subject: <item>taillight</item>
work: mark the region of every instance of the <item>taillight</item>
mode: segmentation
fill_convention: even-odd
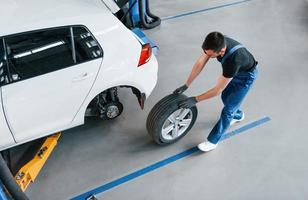
[[[142,45],[142,48],[140,57],[138,65],[138,67],[146,63],[150,60],[152,53],[152,49],[149,43]]]

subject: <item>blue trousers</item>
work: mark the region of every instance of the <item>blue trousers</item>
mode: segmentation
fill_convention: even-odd
[[[207,139],[213,144],[217,144],[222,136],[226,131],[230,125],[230,123],[235,116],[243,114],[241,110],[239,109],[241,104],[248,92],[251,88],[254,82],[257,77],[258,71],[257,66],[255,69],[249,72],[240,72],[234,77],[223,91],[221,95],[221,98],[225,107],[222,110],[220,118],[210,133]]]

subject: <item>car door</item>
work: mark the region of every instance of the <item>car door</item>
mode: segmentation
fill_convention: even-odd
[[[2,102],[2,98],[1,87],[7,84],[8,82],[7,69],[5,59],[5,55],[3,45],[3,41],[4,40],[0,39],[0,151],[10,146],[12,146],[16,143],[15,142],[9,129],[3,110]]]
[[[85,27],[77,26],[42,30],[10,36],[4,38],[7,54],[7,60],[11,83],[2,87],[3,107],[11,130],[17,142],[29,140],[59,131],[68,128],[79,109],[89,92],[94,82],[102,61],[102,51],[96,40]]]

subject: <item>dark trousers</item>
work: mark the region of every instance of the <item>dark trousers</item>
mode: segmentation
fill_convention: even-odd
[[[242,102],[247,94],[251,88],[258,74],[258,67],[254,67],[256,68],[251,71],[247,72],[241,72],[236,75],[230,82],[224,90],[221,95],[224,106],[219,120],[214,127],[210,133],[207,139],[212,143],[217,144],[222,136],[226,131],[230,125],[230,123],[234,117],[238,114],[242,114],[242,111],[239,109]]]

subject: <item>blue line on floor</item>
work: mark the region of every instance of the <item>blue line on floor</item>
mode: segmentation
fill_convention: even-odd
[[[196,147],[192,148],[184,151],[180,153],[165,159],[149,166],[142,169],[136,171],[130,174],[103,185],[89,191],[76,197],[72,198],[72,200],[84,200],[93,195],[99,194],[111,189],[124,183],[132,180],[143,175],[162,167],[188,156],[200,150]],[[253,128],[261,125],[269,121],[270,119],[269,117],[265,117],[258,120],[243,126],[238,129],[235,130],[225,134],[220,140],[224,140],[243,132]]]
[[[222,141],[227,139],[238,134],[250,129],[254,128],[255,127],[265,123],[271,120],[270,119],[269,117],[265,117],[261,119],[253,122],[241,127],[222,136],[220,140]]]
[[[227,7],[243,3],[250,1],[253,1],[251,0],[241,0],[243,1],[239,1],[230,3],[217,6],[207,8],[199,10],[188,12],[181,14],[172,16],[164,17],[163,16],[162,21],[164,21],[168,20],[182,17],[195,14],[198,13],[205,12],[211,10]]]

